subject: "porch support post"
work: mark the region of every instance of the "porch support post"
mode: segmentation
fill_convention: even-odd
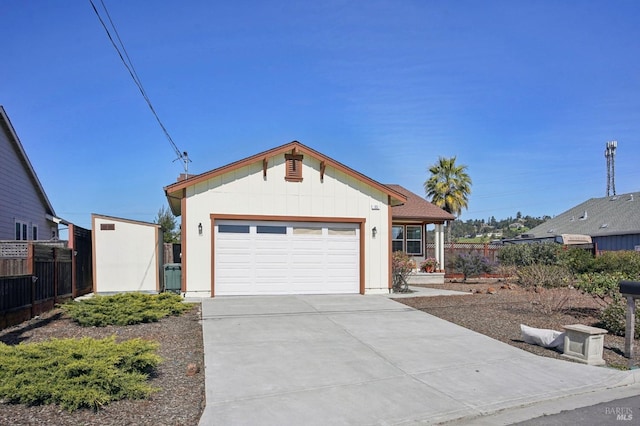
[[[435,224],[435,236],[434,240],[435,246],[434,254],[440,266],[440,269],[444,269],[444,232],[442,224]]]

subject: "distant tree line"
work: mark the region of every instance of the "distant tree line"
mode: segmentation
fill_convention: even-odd
[[[451,227],[451,235],[453,239],[466,238],[472,238],[478,235],[487,235],[498,232],[502,232],[502,238],[513,238],[520,234],[524,233],[552,218],[547,215],[539,217],[535,217],[527,215],[523,216],[521,212],[517,212],[516,217],[509,217],[499,220],[492,216],[487,219],[470,219],[465,221],[457,220],[452,222]]]

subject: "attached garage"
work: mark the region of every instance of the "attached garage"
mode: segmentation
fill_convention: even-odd
[[[175,216],[181,216],[182,278],[182,292],[188,297],[209,297],[241,295],[322,294],[380,294],[389,292],[391,281],[391,207],[406,201],[405,196],[294,140],[290,143],[199,175],[187,176],[164,189],[170,206]]]
[[[349,223],[221,220],[214,223],[214,289],[215,295],[252,295],[359,293],[360,245],[360,224]]]

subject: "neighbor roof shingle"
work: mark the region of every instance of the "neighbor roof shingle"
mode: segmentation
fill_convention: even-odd
[[[580,234],[594,236],[618,235],[640,233],[640,192],[590,199],[570,209],[534,228],[527,232],[537,237],[565,234]]]

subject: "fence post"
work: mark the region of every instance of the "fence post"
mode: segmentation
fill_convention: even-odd
[[[29,241],[27,248],[27,267],[26,274],[29,275],[34,275],[35,268],[34,247],[33,243]]]
[[[72,285],[71,287],[72,299],[75,299],[77,295],[77,282],[76,272],[77,270],[76,257],[74,253],[76,253],[75,232],[74,225],[70,223],[68,226],[68,246],[71,250],[71,281]]]
[[[33,275],[31,277],[31,318],[35,317],[36,316],[35,311],[35,304],[36,296],[35,298],[36,290],[36,283],[37,279],[38,278]]]
[[[55,247],[52,248],[53,254],[53,274],[54,296],[54,305],[57,304],[58,300],[58,289],[59,281],[58,277],[59,267],[58,258],[57,254],[59,249]]]

